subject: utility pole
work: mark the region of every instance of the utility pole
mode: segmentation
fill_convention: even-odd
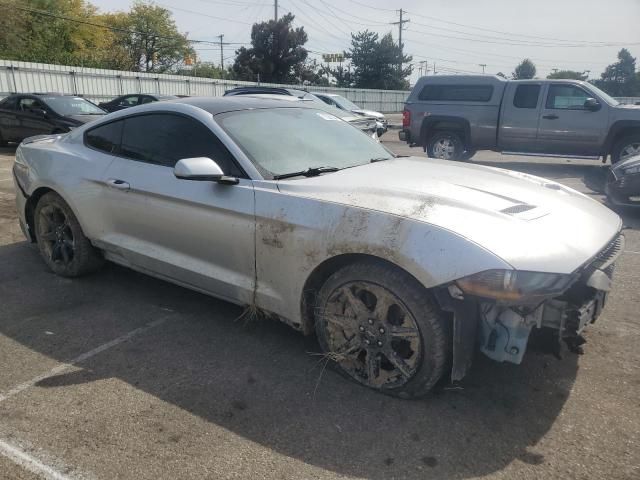
[[[278,0],[274,0],[274,19],[277,23],[278,17]]]
[[[399,29],[399,44],[400,52],[399,71],[400,75],[402,72],[403,49],[402,38],[402,31],[404,27],[404,24],[409,22],[409,19],[403,19],[403,9],[399,9],[399,22],[391,22],[392,25],[398,25]]]
[[[224,70],[224,66],[223,47],[223,40],[224,34],[222,34],[217,36],[220,40],[219,45],[220,43],[220,61],[221,69]]]
[[[477,64],[482,67],[482,73],[485,74],[485,67],[488,65],[486,64]]]

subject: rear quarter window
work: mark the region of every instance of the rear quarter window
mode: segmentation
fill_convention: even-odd
[[[423,101],[480,102],[487,102],[492,98],[494,87],[491,85],[425,85],[421,91],[418,98]]]
[[[113,154],[119,151],[122,135],[124,121],[120,120],[96,127],[86,132],[84,139],[86,146],[106,153]]]

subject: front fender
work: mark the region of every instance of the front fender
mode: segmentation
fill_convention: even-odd
[[[275,313],[297,328],[306,330],[305,319],[301,318],[301,302],[304,286],[312,272],[320,265],[334,257],[347,254],[362,254],[383,259],[410,273],[426,288],[431,288],[480,271],[496,268],[511,268],[506,262],[480,246],[446,229],[398,215],[321,200],[280,193],[274,188],[263,188],[256,184],[256,271],[257,279],[256,306]]]

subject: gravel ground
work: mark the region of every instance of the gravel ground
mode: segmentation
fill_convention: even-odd
[[[588,330],[584,356],[564,354],[562,361],[536,350],[529,350],[522,365],[497,364],[479,357],[458,389],[443,389],[421,401],[402,401],[375,394],[323,369],[315,339],[303,337],[283,325],[266,320],[246,325],[237,320],[240,308],[110,264],[99,274],[77,280],[60,279],[47,271],[36,250],[23,240],[15,219],[10,171],[13,149],[0,149],[0,366],[0,469],[0,479],[33,479],[37,461],[48,478],[217,479],[328,479],[333,478],[486,479],[640,479],[640,355],[639,351],[640,215],[623,212],[628,229],[626,250],[618,262],[616,285],[603,316]],[[481,151],[473,161],[547,176],[601,199],[583,185],[582,179],[601,168],[589,162],[507,157]],[[407,153],[407,147],[396,141],[397,133],[392,130],[382,138],[397,153]]]

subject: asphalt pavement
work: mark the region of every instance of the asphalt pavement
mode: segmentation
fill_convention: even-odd
[[[640,294],[640,213],[623,212],[627,243],[617,267],[614,289],[602,317],[588,330],[584,356],[564,352],[562,360],[534,348],[527,353],[521,366],[494,363],[479,355],[469,375],[458,385],[439,388],[433,395],[418,401],[398,400],[369,391],[324,368],[315,339],[302,336],[282,324],[266,320],[245,323],[239,319],[241,308],[110,264],[97,274],[74,280],[57,277],[47,270],[34,247],[24,241],[16,222],[10,170],[14,149],[0,148],[0,479],[54,478],[60,480],[83,478],[112,479],[332,479],[337,478],[406,479],[640,479]],[[517,170],[556,179],[601,201],[602,197],[584,186],[583,177],[599,172],[597,162],[508,157],[481,151],[472,162]],[[424,154],[397,141],[397,132],[389,131],[382,140],[397,153]]]

